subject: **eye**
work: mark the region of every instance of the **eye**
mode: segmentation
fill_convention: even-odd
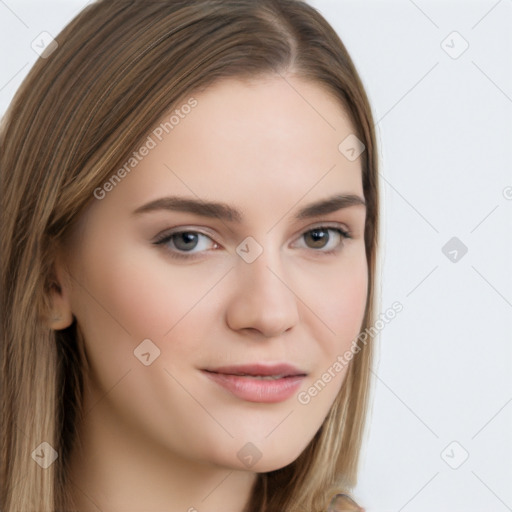
[[[169,233],[165,233],[152,242],[156,245],[163,245],[172,258],[191,259],[200,253],[208,250],[208,245],[214,244],[210,249],[220,247],[209,235],[193,230],[183,230]],[[300,239],[304,238],[307,242],[306,249],[311,249],[322,254],[333,254],[341,250],[343,244],[343,240],[351,237],[349,232],[339,227],[325,226],[319,226],[306,231],[301,235]]]
[[[318,226],[303,233],[302,237],[306,240],[307,248],[316,249],[325,249],[320,251],[315,251],[324,254],[333,254],[342,249],[344,239],[350,238],[349,232],[339,227],[325,226]]]
[[[205,243],[201,244],[201,238],[209,240],[215,245],[218,245],[208,236],[200,232],[189,230],[191,231],[182,231],[165,234],[157,239],[153,244],[160,245],[165,245],[172,257],[181,258],[190,258],[202,250],[206,250]],[[199,247],[199,251],[192,251]],[[169,245],[174,247],[169,247]]]

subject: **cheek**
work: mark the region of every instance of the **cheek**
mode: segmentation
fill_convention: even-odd
[[[169,340],[173,340],[173,354],[179,354],[181,360],[185,359],[198,349],[193,345],[198,336],[194,336],[199,324],[187,322],[189,316],[194,314],[194,310],[219,278],[211,270],[207,273],[202,269],[169,264],[164,258],[155,257],[156,251],[136,249],[120,239],[107,239],[98,237],[80,254],[74,265],[75,286],[72,295],[72,306],[85,339],[88,357],[102,384],[107,389],[130,369],[143,367],[134,355],[134,351],[144,339],[151,339],[161,351],[160,364],[166,359]]]
[[[351,348],[352,343],[359,335],[366,308],[368,276],[364,247],[359,246],[347,257],[340,260],[339,265],[335,265],[318,274],[314,290],[309,296],[310,304],[315,304],[315,318],[311,317],[310,323],[317,326],[314,337],[316,343],[313,370],[311,377],[296,398],[307,413],[306,417],[312,430],[319,428],[341,388],[352,356],[347,358],[346,354]]]
[[[351,342],[358,335],[361,328],[366,306],[368,279],[368,272],[364,249],[359,248],[351,254],[349,258],[341,259],[339,265],[334,265],[317,276],[315,284],[310,295],[311,304],[315,304],[313,310],[328,330],[323,329],[327,334],[327,339],[334,339],[336,343],[327,343],[326,348],[329,352],[340,350]]]
[[[124,418],[144,423],[144,428],[150,430],[170,425],[174,419],[169,411],[190,409],[190,396],[163,370],[167,368],[173,376],[177,365],[179,372],[193,364],[204,346],[204,307],[208,301],[207,295],[223,275],[225,269],[204,268],[200,265],[188,267],[170,264],[147,251],[137,251],[113,242],[99,251],[97,247],[89,253],[83,253],[77,279],[83,286],[77,285],[73,299],[78,321],[86,339],[86,349],[93,373],[92,380],[100,396],[108,395],[108,402],[115,405]],[[151,339],[160,350],[159,356],[148,366],[144,366],[133,352],[146,339]],[[188,383],[186,388],[197,394],[192,383]],[[162,412],[162,403],[169,403],[169,409]]]
[[[108,322],[123,327],[126,335],[128,331],[133,342],[147,338],[161,340],[186,318],[206,296],[222,275],[223,269],[214,270],[211,265],[179,265],[166,259],[163,253],[158,255],[158,249],[135,250],[128,246],[121,250],[119,245],[112,244],[109,260],[92,259],[99,263],[91,267],[87,274],[87,281],[104,308],[98,308],[98,314]],[[106,314],[99,309],[108,310]]]
[[[353,340],[359,333],[364,316],[366,306],[368,278],[367,268],[365,263],[346,279],[340,282],[338,287],[339,299],[338,307],[332,312],[334,329],[336,332],[343,333],[343,338]]]

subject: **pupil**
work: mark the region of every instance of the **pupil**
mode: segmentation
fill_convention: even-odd
[[[313,246],[316,247],[323,247],[324,244],[327,240],[328,236],[326,232],[326,230],[320,229],[315,229],[317,230],[313,230],[308,234],[312,237],[313,241]]]
[[[178,249],[189,249],[193,247],[197,241],[197,234],[189,232],[184,232],[176,235],[177,238],[175,244]],[[191,244],[192,241],[192,246]]]

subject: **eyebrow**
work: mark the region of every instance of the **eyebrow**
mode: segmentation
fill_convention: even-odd
[[[242,213],[238,210],[225,203],[200,200],[177,196],[161,197],[135,209],[131,214],[141,214],[163,210],[187,212],[206,217],[216,217],[225,221],[238,223],[242,222],[243,217]],[[296,220],[306,219],[334,212],[346,208],[354,206],[366,206],[365,200],[360,196],[353,194],[338,194],[328,198],[312,203],[299,210],[295,216]]]

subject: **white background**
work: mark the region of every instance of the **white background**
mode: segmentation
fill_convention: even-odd
[[[403,303],[403,311],[383,329],[377,341],[380,353],[374,369],[376,380],[372,413],[356,496],[369,512],[503,512],[512,510],[512,169],[512,1],[445,2],[425,0],[375,1],[311,0],[338,32],[358,68],[373,107],[380,146],[383,231],[381,278],[382,312],[395,301]],[[55,36],[85,4],[85,0],[39,1],[0,0],[0,40],[1,46],[0,113],[4,112],[14,93],[37,57],[30,44],[44,30]],[[455,263],[441,249],[454,236],[468,248],[464,256],[459,249]]]

